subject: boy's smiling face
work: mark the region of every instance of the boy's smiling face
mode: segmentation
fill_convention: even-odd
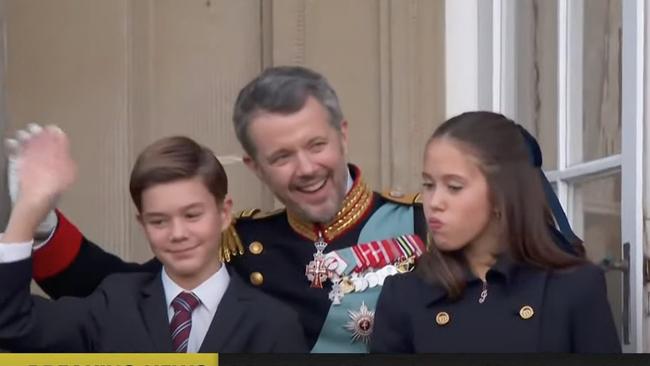
[[[215,198],[207,188],[201,178],[197,177],[153,185],[142,192],[142,209],[138,219],[142,225],[153,252],[163,264],[167,273],[176,283],[189,290],[197,286],[208,278],[220,268],[219,251],[222,231],[226,229],[231,221],[231,213],[232,201],[227,198],[221,203],[216,202]]]

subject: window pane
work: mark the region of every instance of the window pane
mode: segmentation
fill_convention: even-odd
[[[596,263],[603,263],[604,260],[614,264],[622,260],[621,233],[621,173],[617,172],[606,176],[592,177],[575,185],[573,196],[574,225],[577,233],[584,239],[585,246],[589,259]],[[614,270],[607,270],[606,276],[608,295],[617,327],[620,332],[622,317],[622,301],[623,279],[622,272]]]
[[[516,2],[517,23],[516,44],[516,93],[515,120],[524,126],[537,138],[543,153],[543,169],[548,170],[557,169],[557,0],[523,0]]]
[[[576,147],[582,151],[572,151],[570,158],[570,163],[579,163],[621,153],[620,89],[621,79],[621,45],[620,41],[621,29],[621,0],[585,0],[584,4],[583,53],[583,118],[581,130],[571,132],[581,134],[582,140]]]

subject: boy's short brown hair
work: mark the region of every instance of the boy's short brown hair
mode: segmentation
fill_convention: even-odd
[[[158,184],[193,178],[197,176],[201,177],[206,187],[213,195],[217,204],[221,205],[227,193],[227,177],[223,167],[210,149],[199,144],[190,138],[182,136],[173,136],[160,139],[148,146],[141,152],[136,161],[131,173],[129,188],[132,200],[140,213],[142,208],[142,192],[152,186]]]

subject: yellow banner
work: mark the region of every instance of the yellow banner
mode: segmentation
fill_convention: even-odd
[[[53,354],[22,354],[0,353],[0,365],[25,366],[218,366],[218,354],[187,354],[167,353],[146,354],[142,353],[138,354],[132,353],[101,353],[65,354],[61,353]]]

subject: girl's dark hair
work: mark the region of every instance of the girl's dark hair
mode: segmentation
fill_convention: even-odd
[[[488,183],[490,199],[496,212],[500,213],[500,232],[504,234],[502,240],[507,243],[507,254],[516,262],[544,269],[560,269],[572,267],[584,263],[584,259],[566,253],[557,246],[551,235],[550,226],[555,224],[546,200],[539,171],[530,161],[529,152],[519,126],[501,114],[480,111],[464,113],[447,120],[436,130],[427,143],[427,148],[431,142],[441,139],[448,139],[477,160],[478,164]],[[440,284],[445,288],[452,299],[458,298],[465,288],[467,263],[461,250],[454,252],[440,252],[430,237],[429,250],[418,260],[417,271],[429,282]]]

